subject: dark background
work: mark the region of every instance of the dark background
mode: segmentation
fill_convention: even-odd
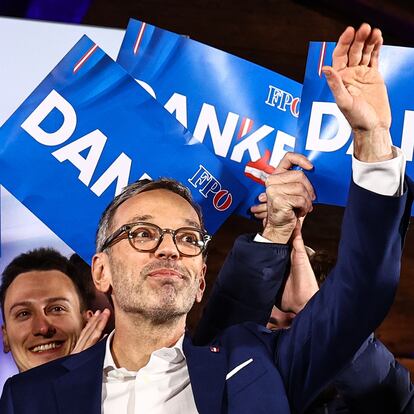
[[[194,39],[244,58],[302,82],[305,68],[308,41],[334,41],[347,25],[357,26],[365,21],[382,29],[386,44],[414,47],[414,4],[408,1],[363,0],[331,1],[257,0],[253,1],[239,0],[195,0],[191,1],[177,0],[150,0],[146,1],[130,0],[83,0],[79,13],[70,19],[61,14],[59,18],[40,16],[47,19],[65,21],[80,21],[85,24],[122,28],[126,28],[129,18],[133,17],[175,32],[188,35]],[[400,285],[395,302],[387,318],[377,331],[377,335],[397,357],[405,357],[404,362],[414,373],[414,336],[413,324],[414,318],[414,230],[410,229],[407,237]],[[343,210],[339,207],[317,206],[305,223],[304,237],[307,244],[315,249],[325,249],[335,256],[337,247]],[[258,223],[237,217],[231,217],[217,234],[213,243],[209,258],[208,282],[210,287],[236,235],[246,232],[256,232],[260,227]],[[16,10],[17,1],[2,4],[13,3],[14,10],[3,10],[4,15],[23,15],[28,0],[20,3],[21,10]],[[197,307],[190,317],[189,325],[194,326],[202,307]],[[371,306],[368,299],[366,306]]]

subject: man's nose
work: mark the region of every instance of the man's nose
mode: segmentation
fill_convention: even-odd
[[[162,240],[160,244],[155,252],[155,257],[159,258],[160,259],[171,259],[175,260],[179,258],[180,254],[174,242],[172,234],[166,233],[164,233]]]
[[[32,331],[34,336],[42,336],[46,338],[51,338],[56,333],[56,329],[51,322],[47,315],[37,315],[33,317]]]

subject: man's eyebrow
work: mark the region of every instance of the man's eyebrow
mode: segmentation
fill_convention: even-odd
[[[131,218],[130,223],[142,221],[144,221],[154,218],[152,217],[154,216],[146,214],[148,215],[137,215]]]
[[[201,229],[201,227],[199,223],[193,220],[187,219],[183,220],[190,226],[192,227],[196,227],[197,229]]]
[[[154,218],[154,216],[150,215],[146,214],[148,215],[138,215],[131,218],[130,223],[150,220]],[[193,220],[189,219],[184,219],[185,224],[189,226],[194,227],[198,229],[202,228],[201,227],[199,223]]]
[[[10,308],[8,313],[10,314],[13,309],[20,306],[25,307],[30,307],[32,304],[32,302],[28,301],[19,301],[21,302],[14,303]]]
[[[23,307],[29,307],[33,305],[33,302],[31,301],[19,301],[21,302],[14,303],[10,308],[8,313],[10,314],[13,309],[20,306]],[[48,304],[59,301],[64,301],[70,304],[70,300],[64,297],[54,297],[46,299],[46,303]]]
[[[53,298],[48,298],[46,302],[48,303],[46,304],[49,304],[55,302],[63,301],[69,303],[70,305],[70,300],[68,298],[64,297],[51,297]]]

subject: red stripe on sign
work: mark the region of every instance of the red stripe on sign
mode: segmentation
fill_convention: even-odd
[[[241,126],[238,133],[237,139],[241,139],[244,136],[251,131],[253,125],[253,121],[250,119],[246,117],[244,117]]]
[[[245,118],[243,118],[242,123],[239,130],[238,134],[237,139],[240,139],[243,135],[245,124],[247,119]]]
[[[246,135],[247,134],[252,130],[253,124],[253,120],[249,119],[249,122],[248,127],[246,131]]]
[[[137,38],[134,45],[134,53],[135,55],[138,51],[139,47],[140,46],[144,31],[145,31],[146,24],[147,23],[143,22],[139,31],[138,34]]]
[[[319,59],[318,72],[319,77],[321,77],[322,71],[322,69],[324,61],[326,50],[326,42],[322,42],[320,55]]]
[[[80,68],[86,61],[96,50],[98,47],[99,46],[95,44],[94,46],[90,48],[88,52],[81,58],[75,66],[73,70],[73,73],[76,73]]]

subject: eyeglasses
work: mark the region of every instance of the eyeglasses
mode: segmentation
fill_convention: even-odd
[[[145,222],[137,222],[124,225],[107,238],[103,244],[101,252],[127,237],[131,246],[136,250],[142,252],[155,252],[161,243],[165,233],[171,234],[175,245],[179,253],[183,256],[189,257],[196,256],[205,251],[208,243],[211,239],[211,236],[199,229],[192,227],[182,227],[175,230],[169,229],[162,229],[158,226],[154,224]]]

